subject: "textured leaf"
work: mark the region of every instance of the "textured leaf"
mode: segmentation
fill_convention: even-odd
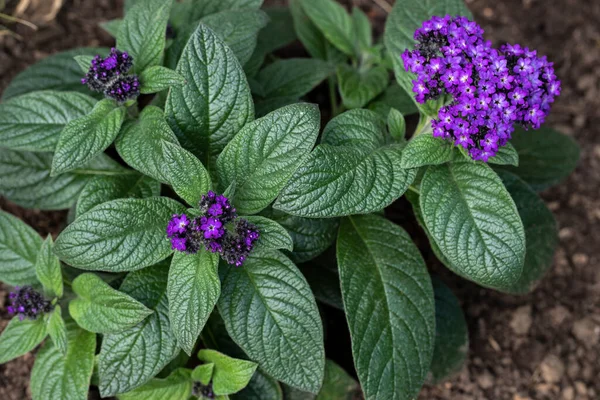
[[[35,264],[35,270],[38,281],[43,285],[46,293],[53,297],[61,298],[63,295],[63,281],[61,267],[59,259],[53,253],[54,244],[51,235],[48,235],[47,239],[44,241],[39,250]],[[34,243],[38,242],[37,237],[35,238]]]
[[[140,92],[143,94],[156,93],[174,86],[181,86],[185,83],[185,79],[177,72],[168,68],[160,66],[154,66],[146,69],[140,74],[139,78],[141,83]]]
[[[554,253],[559,241],[557,224],[552,213],[538,196],[526,183],[516,176],[506,171],[499,171],[498,173],[515,203],[525,229],[526,249],[523,272],[519,280],[506,290],[511,293],[522,294],[530,292],[535,288],[546,272],[552,267]]]
[[[126,392],[141,386],[150,380],[166,365],[177,356],[179,350],[168,319],[167,283],[168,275],[167,263],[163,263],[128,274],[120,288],[121,291],[133,297],[155,312],[137,325],[123,332],[105,335],[103,340],[99,358],[99,371],[100,381],[99,386],[102,397],[107,397]]]
[[[92,109],[97,100],[83,94],[72,92],[38,91],[14,98],[9,101],[0,104],[0,141],[2,147],[11,148],[16,150],[39,151],[53,151],[62,130],[68,122],[88,114]]]
[[[317,59],[301,58],[291,58],[276,61],[261,70],[256,78],[261,88],[260,96],[264,98],[280,97],[297,98],[301,97],[308,93],[334,72],[332,67],[326,62]]]
[[[195,254],[175,253],[170,266],[167,290],[167,294],[170,306],[169,311],[169,318],[173,332],[179,345],[187,354],[191,355],[199,335],[215,306],[221,292],[218,271],[219,258],[217,254],[202,250]]]
[[[458,300],[449,288],[438,278],[432,279],[435,296],[436,330],[435,346],[430,371],[430,381],[433,383],[438,383],[451,377],[459,372],[465,363],[469,346],[469,339],[468,330],[465,318]]]
[[[331,360],[327,360],[325,366],[325,377],[322,388],[315,400],[351,400],[360,395],[360,388],[357,382],[343,369]]]
[[[192,383],[189,370],[181,368],[176,370],[165,379],[153,379],[144,385],[131,391],[117,396],[119,400],[189,400],[192,390]]]
[[[302,0],[290,0],[290,11],[293,19],[295,32],[301,42],[311,56],[318,59],[327,60],[326,39],[316,26],[311,21],[302,8]]]
[[[246,9],[251,10],[255,10],[260,8],[264,0],[184,0],[186,1],[176,3],[175,5],[173,14],[174,18],[173,22],[178,26],[186,25],[199,20],[203,17],[223,11],[232,10],[241,10]]]
[[[428,165],[436,165],[445,163],[453,160],[455,155],[454,147],[452,143],[441,138],[434,137],[430,130],[411,137],[402,153],[401,164],[402,168],[416,168]]]
[[[298,103],[304,103],[298,97],[292,96],[281,96],[279,97],[273,97],[265,99],[263,98],[257,98],[255,104],[255,114],[257,118],[263,117],[272,112],[284,107]]]
[[[292,14],[288,8],[278,7],[272,7],[264,9],[269,19],[267,24],[259,33],[258,38],[257,49],[267,54],[284,47],[292,43],[297,39],[293,24]]]
[[[193,370],[191,374],[191,378],[195,381],[202,383],[204,385],[208,385],[212,378],[214,370],[215,365],[213,362],[208,364],[203,364],[199,365]]]
[[[199,359],[204,362],[214,364],[214,370],[212,380],[213,390],[216,395],[228,395],[238,392],[247,386],[257,367],[256,363],[250,361],[233,358],[214,350],[204,349],[197,354]]]
[[[207,193],[211,186],[210,178],[206,169],[198,159],[191,153],[179,146],[177,139],[165,121],[162,111],[158,107],[150,106],[145,108],[136,124],[128,125],[115,144],[119,154],[129,165],[143,173],[165,183],[171,184],[176,193],[191,205],[196,205],[203,194]]]
[[[77,204],[77,216],[82,215],[96,206],[107,201],[123,198],[141,198],[159,196],[160,192],[160,183],[146,176],[137,174],[125,174],[127,175],[103,176],[93,177],[86,185],[80,195]]]
[[[318,392],[323,379],[324,355],[322,326],[314,298],[306,281],[300,272],[290,260],[277,251],[255,251],[246,261],[242,269],[224,265],[222,280],[222,295],[218,303],[219,311],[225,322],[229,334],[251,359],[259,363],[262,369],[277,379],[296,387],[313,392]]]
[[[337,70],[337,77],[344,106],[348,108],[362,108],[386,89],[389,82],[389,75],[387,70],[383,66],[378,66],[362,71],[348,65],[341,64]]]
[[[448,265],[454,272],[481,285],[503,290],[517,282],[522,272],[525,253],[525,236],[523,226],[515,204],[499,178],[487,165],[480,163],[464,162],[428,167],[421,184],[420,204],[425,224],[436,244],[451,265]]]
[[[493,164],[519,166],[519,156],[516,150],[509,141],[505,146],[500,147],[497,154],[489,159],[487,163]]]
[[[358,50],[368,50],[373,44],[372,29],[371,24],[367,15],[358,7],[354,6],[352,9],[352,18],[353,40]]]
[[[342,5],[333,0],[302,0],[303,10],[327,39],[332,44],[347,55],[354,55],[352,19]]]
[[[391,108],[388,114],[387,121],[388,130],[393,139],[401,142],[405,140],[406,130],[406,123],[404,117],[398,110]]]
[[[52,340],[53,344],[63,355],[67,355],[68,344],[67,329],[64,321],[62,317],[62,311],[60,306],[56,306],[53,312],[50,314],[47,327],[48,333]]]
[[[433,352],[435,331],[434,298],[430,280],[425,264],[417,248],[403,229],[382,217],[371,215],[348,217],[342,221],[337,242],[337,257],[345,309],[351,334],[354,362],[366,399],[412,399],[417,395],[429,369]]]
[[[216,33],[229,47],[233,52],[242,66],[250,59],[256,47],[258,34],[261,29],[266,26],[268,19],[267,15],[263,12],[259,10],[229,10],[210,15],[202,19],[201,22],[206,25]]]
[[[52,153],[36,153],[15,151],[6,149],[0,149],[0,194],[23,207],[50,210],[68,209],[74,204],[79,194],[89,179],[96,175],[106,175],[121,174],[126,170],[103,153],[85,165],[70,172],[54,177],[50,176]]]
[[[80,55],[89,55],[93,56],[99,54],[103,56],[109,53],[109,49],[105,48],[90,48],[86,47],[57,53],[44,59],[28,68],[15,77],[3,92],[2,99],[7,100],[11,98],[31,92],[46,90],[74,91],[90,95],[91,93],[87,86],[81,84],[81,80],[83,75],[79,66],[74,57]]]
[[[73,322],[67,325],[68,350],[65,356],[60,349],[51,342],[47,342],[37,355],[32,372],[30,385],[33,399],[38,400],[52,399],[71,400],[86,400],[88,396],[90,383],[94,366],[94,355],[96,347],[96,335],[79,328]]]
[[[115,107],[113,101],[106,99],[97,103],[91,113],[68,123],[61,133],[60,138],[56,146],[55,154],[52,163],[51,175],[55,176],[75,169],[86,163],[110,146],[119,133],[126,111],[124,107]]]
[[[273,400],[283,400],[283,396],[281,388],[277,381],[259,369],[257,369],[247,386],[241,391],[229,397],[233,400],[262,400],[266,399]]]
[[[114,289],[95,274],[85,273],[77,277],[72,284],[72,289],[78,297],[69,303],[69,310],[72,317],[85,330],[97,333],[116,333],[132,327],[140,322],[153,312],[130,296]]]
[[[282,249],[292,251],[293,249],[293,241],[290,235],[283,226],[276,222],[267,218],[260,216],[244,216],[243,218],[257,226],[260,233],[260,237],[258,241],[255,245],[256,248],[261,248],[265,250],[275,250]]]
[[[0,281],[13,286],[32,284],[36,282],[36,260],[43,243],[41,237],[32,228],[16,217],[4,211],[0,211]]]
[[[512,135],[511,143],[516,149],[519,155],[519,167],[503,166],[503,168],[517,175],[536,190],[543,190],[559,183],[572,173],[578,164],[580,153],[579,147],[573,139],[553,129],[544,127],[538,130],[526,131],[517,126],[515,131]]]
[[[303,264],[300,268],[303,274],[307,280],[316,299],[320,302],[343,311],[343,304],[340,286],[339,275],[337,271],[337,266],[334,265],[335,269],[331,269],[328,265],[320,265],[318,258],[317,260]]]
[[[127,51],[132,55],[134,62],[134,71],[139,73],[150,67],[156,66],[161,64],[166,41],[166,31],[172,0],[146,0],[138,2],[127,12],[118,32],[117,39],[117,47],[122,51]]]
[[[55,252],[66,263],[74,267],[87,270],[96,270],[112,272],[131,271],[143,268],[165,259],[172,253],[170,244],[166,237],[165,228],[172,215],[183,213],[185,209],[179,202],[163,197],[153,197],[145,199],[118,199],[101,204],[78,218],[61,233],[56,241]]]
[[[385,143],[388,139],[385,129],[385,123],[383,119],[372,111],[361,109],[355,109],[343,113],[329,121],[324,130],[322,136],[321,143],[336,146],[351,145],[357,147],[372,148],[376,148]]]
[[[314,145],[319,132],[320,116],[317,106],[308,104],[296,104],[279,109],[245,126],[226,147],[218,158],[217,166],[221,184],[226,187],[234,182],[236,186],[233,203],[240,214],[251,214],[259,212],[273,201]]]
[[[35,348],[46,337],[47,333],[45,321],[40,317],[36,320],[26,319],[20,322],[19,317],[15,316],[10,321],[0,335],[0,364],[5,363],[15,358],[22,356]]]
[[[165,115],[169,124],[179,139],[182,146],[201,159],[206,166],[210,169],[216,157],[239,130],[254,117],[252,98],[243,70],[231,50],[206,26],[200,25],[190,39],[176,69],[186,80],[186,84],[179,88],[172,88],[167,99]]]

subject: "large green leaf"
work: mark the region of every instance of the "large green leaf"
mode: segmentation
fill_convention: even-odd
[[[241,268],[223,265],[222,284],[222,295],[218,303],[219,311],[232,338],[246,353],[251,359],[259,363],[262,369],[277,379],[295,387],[316,393],[321,386],[324,366],[324,350],[322,326],[315,300],[306,281],[298,269],[287,257],[276,251],[254,251]]]
[[[401,166],[404,168],[415,168],[430,165],[436,165],[445,163],[454,159],[455,155],[454,147],[452,143],[441,138],[433,136],[430,129],[413,137],[409,140],[402,154]]]
[[[509,142],[503,146],[499,148],[497,154],[489,159],[487,163],[493,164],[504,165],[519,166],[519,157],[518,153],[512,144]]]
[[[165,114],[168,122],[184,147],[200,158],[207,167],[211,168],[217,156],[243,125],[255,118],[251,94],[243,71],[234,54],[213,31],[201,24],[188,41],[176,70],[185,78],[187,83],[181,87],[172,88],[167,99]]]
[[[155,67],[150,67],[145,70],[138,76],[141,83],[140,93],[145,94],[156,93],[169,88],[172,86],[180,86],[185,83],[185,79],[174,70],[160,66],[153,66]]]
[[[113,100],[106,99],[97,103],[91,113],[68,123],[61,133],[60,138],[56,146],[55,153],[52,163],[51,175],[55,176],[75,169],[88,162],[109,147],[117,136],[125,117],[126,109],[122,107],[115,107]]]
[[[323,131],[321,143],[336,146],[341,146],[348,145],[356,147],[369,148],[376,148],[389,141],[384,120],[372,111],[361,109],[354,109],[346,112],[330,120]]]
[[[117,47],[122,51],[128,51],[133,58],[134,64],[133,70],[138,73],[143,71],[148,68],[161,64],[166,41],[166,31],[169,15],[173,0],[144,0],[136,3],[126,14],[124,19],[120,25],[117,37]]]
[[[65,322],[62,317],[62,310],[60,306],[56,305],[54,309],[50,315],[46,315],[48,319],[47,326],[48,333],[51,338],[53,343],[59,350],[63,355],[67,355],[68,343],[67,330]]]
[[[184,213],[185,209],[179,202],[163,197],[152,197],[145,199],[119,199],[100,204],[78,218],[61,233],[57,239],[55,247],[56,254],[66,263],[77,268],[88,270],[98,270],[111,272],[132,271],[146,267],[164,259],[172,253],[170,244],[166,237],[165,228],[172,215]]]
[[[119,154],[129,165],[143,173],[165,183],[171,184],[176,193],[190,204],[195,206],[203,194],[207,193],[211,186],[210,176],[202,163],[192,154],[180,146],[175,136],[164,119],[162,110],[152,105],[144,109],[136,123],[128,125],[115,144]]]
[[[131,391],[117,396],[119,400],[189,400],[192,393],[192,381],[190,375],[190,371],[186,369],[180,368],[171,373],[167,378],[163,379],[154,378],[144,385]]]
[[[267,25],[259,32],[257,45],[257,49],[265,54],[267,54],[284,47],[293,42],[297,39],[293,24],[292,14],[288,8],[280,7],[272,7],[264,9],[269,19]]]
[[[221,184],[224,188],[235,182],[235,193],[232,201],[240,214],[251,214],[259,212],[273,201],[312,148],[319,134],[320,116],[317,106],[309,104],[297,104],[282,108],[246,125],[225,148],[218,159],[217,166]]]
[[[116,333],[132,327],[154,312],[130,296],[113,288],[98,276],[90,273],[85,273],[78,276],[72,283],[72,288],[77,297],[69,303],[69,313],[81,327],[88,331],[98,333]]]
[[[104,176],[93,177],[86,185],[80,195],[76,206],[77,217],[90,210],[94,207],[104,202],[122,198],[141,198],[159,196],[160,192],[160,183],[149,177],[137,174],[124,174],[126,175]]]
[[[430,371],[430,382],[437,383],[449,378],[460,371],[464,364],[466,359],[469,347],[469,340],[468,329],[465,318],[458,300],[447,286],[438,278],[433,278],[432,280],[435,296],[436,330],[435,346]]]
[[[241,391],[229,397],[233,400],[262,400],[266,399],[273,400],[282,400],[283,396],[281,388],[277,381],[265,373],[258,369],[254,374],[247,386]]]
[[[168,263],[163,263],[128,274],[120,288],[120,290],[136,299],[155,312],[137,325],[122,332],[105,335],[103,340],[99,358],[98,368],[100,381],[99,386],[102,397],[114,396],[115,394],[127,392],[144,384],[151,379],[178,354],[179,350],[168,319],[167,281],[168,277]]]
[[[37,355],[32,372],[30,385],[33,400],[59,399],[64,400],[86,400],[88,396],[90,383],[94,366],[96,343],[96,335],[79,328],[71,321],[67,326],[67,335],[68,343],[66,356],[62,353],[61,349],[51,342],[47,342]]]
[[[211,29],[226,43],[236,56],[242,66],[247,63],[254,51],[257,43],[258,34],[261,29],[266,26],[268,19],[267,15],[263,11],[257,10],[229,10],[210,15],[200,21]]]
[[[245,360],[233,358],[226,355],[215,350],[207,349],[203,349],[198,353],[198,357],[202,362],[213,364],[212,385],[215,395],[229,395],[240,391],[247,386],[257,368],[257,364],[253,362]]]
[[[194,22],[199,20],[203,17],[223,11],[232,10],[258,10],[261,6],[264,0],[183,0],[185,1],[175,3],[171,18],[176,27],[180,27]]]
[[[30,92],[46,90],[75,91],[90,95],[91,93],[87,86],[81,84],[81,80],[84,74],[82,72],[74,57],[80,55],[93,56],[97,54],[106,55],[110,49],[102,48],[78,48],[78,49],[61,52],[50,56],[31,66],[15,77],[4,91],[1,99],[6,100]]]
[[[360,388],[356,380],[352,377],[338,365],[331,360],[327,360],[325,367],[325,376],[322,389],[316,397],[316,400],[352,400],[361,394]]]
[[[387,88],[389,81],[389,73],[384,67],[378,66],[366,69],[358,69],[348,65],[342,64],[337,68],[337,77],[340,89],[340,92],[344,106],[351,109],[363,107],[380,94]]]
[[[351,335],[353,356],[356,368],[366,399],[412,399],[417,395],[427,375],[433,352],[435,331],[434,296],[426,266],[417,248],[403,229],[382,217],[372,215],[345,217],[340,227],[337,245],[337,255],[344,305]]]
[[[256,225],[260,233],[259,241],[255,243],[256,248],[261,248],[267,250],[275,250],[282,249],[292,251],[293,249],[293,241],[290,235],[282,225],[270,219],[260,216],[254,215],[256,216],[244,216],[243,218]]]
[[[0,146],[17,150],[36,151],[53,151],[63,128],[71,121],[88,114],[92,109],[97,100],[84,94],[73,92],[37,91],[20,96],[0,104]]]
[[[327,264],[323,263],[318,259],[303,264],[300,268],[303,274],[307,280],[316,299],[320,302],[343,311],[343,304],[339,280],[339,275],[336,264],[330,265],[326,254],[323,258],[328,260]]]
[[[306,50],[313,58],[317,58],[323,60],[327,60],[326,39],[316,26],[311,21],[302,8],[302,0],[290,0],[290,10],[292,17],[296,34]]]
[[[482,163],[462,162],[429,167],[422,180],[420,192],[420,204],[424,222],[435,243],[449,263],[448,267],[458,274],[479,284],[501,290],[505,289],[516,283],[521,275],[525,254],[525,236],[524,229],[515,204],[499,178],[488,166]]]
[[[47,334],[46,324],[43,318],[32,320],[27,318],[22,321],[16,316],[11,319],[9,323],[0,335],[0,365],[27,353],[40,344]]]
[[[347,55],[353,55],[355,48],[353,41],[353,28],[352,20],[350,16],[343,6],[334,0],[302,0],[301,3],[304,11],[327,39],[332,44]]]
[[[221,292],[218,271],[219,256],[202,249],[197,254],[176,253],[173,257],[169,271],[167,294],[169,301],[169,318],[173,332],[179,345],[187,354],[191,355],[199,335],[215,306]]]
[[[61,298],[63,295],[63,280],[60,262],[59,260],[53,252],[54,245],[51,234],[47,238],[43,243],[37,255],[35,266],[36,275],[39,281],[43,286],[46,293],[51,296]],[[37,238],[33,242],[37,243]]]
[[[519,167],[504,166],[500,167],[517,175],[536,190],[543,190],[559,183],[571,174],[578,164],[580,153],[579,146],[572,138],[550,128],[543,127],[538,130],[527,131],[517,126],[511,141],[518,153]]]
[[[275,61],[262,69],[256,77],[256,81],[259,85],[260,91],[256,94],[263,98],[268,99],[275,97],[285,97],[298,98],[303,96],[308,93],[334,72],[334,69],[327,62],[316,59],[304,58],[289,58]]]
[[[546,272],[552,267],[555,249],[559,241],[557,224],[551,211],[547,208],[542,199],[522,180],[516,176],[506,171],[497,171],[515,203],[525,229],[526,249],[523,271],[518,281],[506,290],[511,293],[522,294],[530,292],[535,288]]]
[[[21,285],[32,284],[36,282],[36,270],[35,266],[38,254],[43,243],[41,237],[32,228],[16,217],[4,211],[0,211],[0,281],[14,286]]]
[[[121,174],[125,172],[124,168],[104,154],[98,156],[85,165],[70,172],[54,177],[50,176],[52,153],[37,153],[16,151],[5,149],[0,149],[0,193],[8,199],[24,207],[50,210],[70,208],[76,201],[79,194],[87,182],[95,175],[108,175]]]

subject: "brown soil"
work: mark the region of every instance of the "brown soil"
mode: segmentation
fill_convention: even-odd
[[[425,387],[419,399],[450,399],[455,400],[596,399],[600,397],[600,251],[600,139],[600,32],[600,3],[587,0],[467,0],[468,4],[489,38],[496,43],[515,42],[534,48],[556,63],[557,74],[563,83],[563,92],[556,102],[550,115],[549,124],[574,137],[583,149],[581,163],[573,175],[559,186],[542,194],[560,224],[560,243],[553,270],[533,293],[522,297],[504,295],[476,286],[445,272],[444,277],[462,301],[470,328],[471,345],[468,363],[457,377],[435,387]],[[67,0],[55,20],[43,26],[35,33],[24,27],[17,27],[15,31],[25,39],[0,38],[0,92],[15,75],[28,65],[54,52],[80,46],[111,45],[111,38],[97,26],[98,22],[119,17],[122,0]],[[30,398],[27,386],[33,355],[0,366],[0,399],[19,400]],[[60,232],[65,216],[65,212],[42,212],[22,209],[0,198],[0,207],[22,218],[43,235]],[[377,30],[381,33],[385,12],[372,0],[354,0],[378,23]],[[0,329],[8,322],[4,308],[0,312]],[[0,287],[0,300],[7,294]],[[428,263],[435,264],[435,260],[428,258]],[[394,0],[380,0],[389,4]]]

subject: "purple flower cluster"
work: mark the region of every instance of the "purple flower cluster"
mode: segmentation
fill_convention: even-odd
[[[453,99],[450,104],[441,108],[437,119],[432,122],[434,136],[443,138],[465,148],[474,160],[486,161],[495,155],[500,147],[506,144],[514,130],[514,122],[526,128],[539,128],[550,109],[550,105],[560,93],[560,83],[554,74],[553,63],[547,61],[546,57],[537,57],[537,53],[521,46],[508,44],[501,47],[499,51],[483,38],[484,31],[478,24],[460,16],[452,17],[448,15],[444,17],[435,17],[423,23],[422,27],[415,32],[414,37],[417,42],[413,51],[406,50],[402,55],[405,68],[418,76],[413,82],[413,89],[420,104],[448,93]]]
[[[256,226],[243,219],[237,217],[236,211],[225,196],[209,191],[200,201],[199,208],[203,215],[190,220],[185,214],[173,216],[167,226],[166,232],[171,241],[172,249],[193,254],[199,251],[201,244],[207,250],[215,253],[219,253],[225,261],[232,265],[241,266],[253,248],[256,241],[259,237],[259,232]],[[233,224],[230,229],[225,226],[229,223]]]
[[[19,315],[19,319],[22,321],[26,318],[35,319],[40,315],[52,311],[53,307],[50,301],[46,300],[43,295],[34,290],[31,286],[26,286],[19,288],[17,285],[14,292],[9,293],[10,306],[6,307],[10,315]]]
[[[120,103],[136,98],[140,92],[140,84],[137,75],[126,75],[133,65],[133,58],[126,52],[122,52],[112,47],[110,54],[106,58],[96,55],[92,61],[90,68],[85,77],[81,80],[82,84],[86,84],[91,90],[104,93],[108,97],[114,99]]]

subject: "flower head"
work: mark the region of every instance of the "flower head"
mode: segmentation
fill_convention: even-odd
[[[7,307],[9,314],[18,315],[20,320],[24,320],[26,318],[33,319],[37,319],[41,314],[50,312],[54,308],[50,301],[46,300],[43,295],[38,292],[30,286],[18,287],[17,285],[14,292],[9,293],[10,306]]]
[[[90,90],[104,93],[107,97],[112,98],[121,103],[131,99],[136,98],[139,94],[139,82],[136,75],[126,75],[133,65],[133,58],[126,52],[122,52],[114,48],[112,48],[108,56],[104,59],[99,55],[94,56],[89,69],[85,76],[80,82],[88,86]]]
[[[123,103],[130,99],[134,99],[138,97],[140,93],[140,83],[136,75],[129,76],[123,76],[119,77],[106,88],[105,92],[104,92],[106,96],[115,100],[119,103]]]

